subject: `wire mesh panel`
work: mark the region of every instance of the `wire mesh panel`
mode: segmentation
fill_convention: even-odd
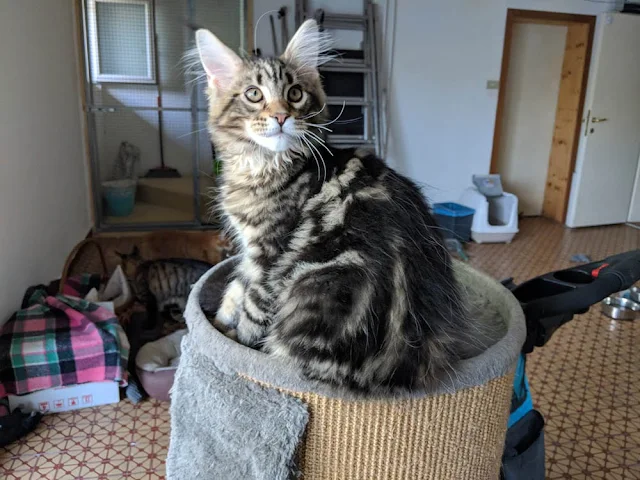
[[[245,1],[239,0],[84,0],[85,63],[87,72],[87,99],[94,185],[94,202],[99,213],[98,227],[110,227],[181,224],[196,225],[211,218],[207,204],[216,169],[206,124],[206,102],[203,79],[197,79],[185,69],[184,54],[194,46],[194,33],[197,28],[209,28],[232,48],[239,50],[243,46]],[[126,215],[115,215],[108,201],[117,189],[112,182],[127,169],[120,162],[122,150],[139,154],[132,172],[136,179],[134,209]]]
[[[100,54],[96,66],[98,75],[116,77],[146,79],[150,82],[154,81],[154,71],[152,61],[152,33],[149,13],[150,5],[143,3],[136,3],[126,4],[106,2],[93,2],[95,9],[96,47]]]
[[[95,111],[95,164],[99,176],[97,186],[105,225],[138,225],[170,223],[194,223],[196,219],[194,201],[193,146],[189,137],[193,127],[190,112],[164,111],[164,129],[158,129],[158,110]],[[161,152],[159,135],[162,135],[163,150],[166,161],[174,170],[175,176],[148,176],[148,172],[158,167]]]
[[[207,124],[208,115],[206,111],[201,111],[198,113],[199,143],[199,156],[198,167],[200,203],[200,218],[203,224],[216,225],[220,223],[220,219],[216,207],[217,178],[222,168],[221,164],[216,157],[213,145],[210,139]]]

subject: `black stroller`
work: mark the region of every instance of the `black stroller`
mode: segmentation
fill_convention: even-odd
[[[502,282],[520,302],[525,314],[527,326],[527,334],[516,372],[501,476],[502,480],[541,480],[545,479],[544,420],[541,414],[534,409],[526,374],[526,355],[538,347],[545,345],[555,331],[561,326],[571,320],[575,314],[586,313],[590,307],[612,294],[629,288],[640,279],[640,249],[608,257],[604,260],[546,274],[517,285],[509,278]]]

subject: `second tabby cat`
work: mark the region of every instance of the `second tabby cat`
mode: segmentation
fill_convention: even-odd
[[[189,293],[193,284],[208,270],[213,266],[209,263],[197,260],[175,258],[144,261],[140,254],[139,248],[135,246],[130,254],[119,254],[125,274],[129,280],[136,298],[146,306],[148,315],[151,319],[157,314],[169,309],[173,316],[184,311]]]

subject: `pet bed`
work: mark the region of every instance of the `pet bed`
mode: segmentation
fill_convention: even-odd
[[[150,397],[163,401],[169,401],[169,393],[174,381],[175,372],[179,363],[180,357],[180,342],[187,331],[183,329],[174,332],[153,342],[150,342],[141,347],[136,357],[136,371],[141,384]]]
[[[214,311],[237,259],[231,258],[213,267],[193,288],[185,314],[189,332],[182,341],[182,353],[171,395],[171,434],[167,465],[167,479],[247,479],[284,480],[300,474],[307,479],[401,479],[414,478],[440,480],[452,479],[495,480],[499,475],[513,385],[513,374],[525,336],[524,316],[519,303],[511,293],[494,280],[462,263],[456,263],[456,274],[463,286],[478,325],[489,326],[494,333],[493,343],[473,357],[462,362],[450,381],[431,390],[378,398],[365,398],[305,379],[297,369],[286,361],[243,346],[227,338],[213,327],[202,311]]]

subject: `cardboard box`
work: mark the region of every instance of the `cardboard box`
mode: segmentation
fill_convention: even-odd
[[[7,395],[11,412],[19,406],[24,412],[38,411],[42,413],[55,413],[69,411],[87,407],[116,403],[120,400],[119,386],[118,382],[113,381],[91,382],[82,384],[46,389],[19,396]]]

